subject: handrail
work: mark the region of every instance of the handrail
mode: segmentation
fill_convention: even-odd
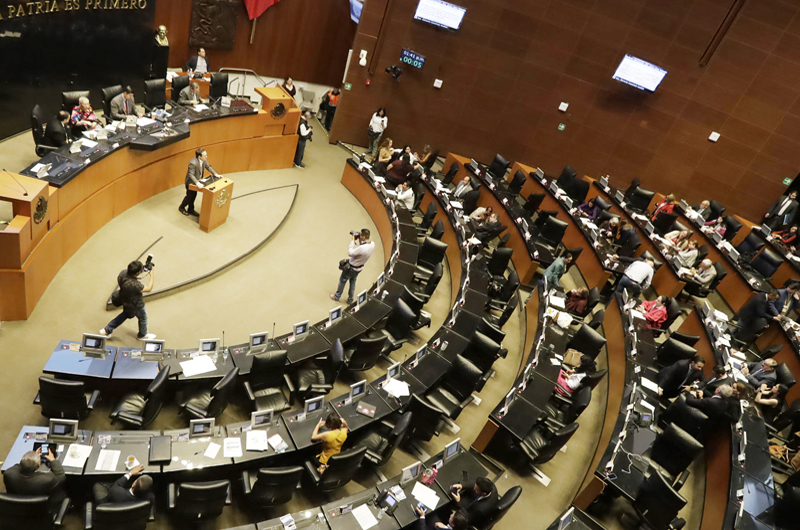
[[[257,78],[258,80],[264,87],[269,86],[274,83],[276,83],[276,79],[268,82],[266,81],[252,69],[236,68],[224,67],[219,70],[220,73],[225,72],[233,72],[240,73],[251,74]],[[237,96],[243,96],[245,90],[247,75],[245,75],[244,80],[241,84],[241,94],[237,94]]]

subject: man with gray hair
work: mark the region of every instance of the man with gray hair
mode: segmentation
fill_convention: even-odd
[[[704,289],[708,289],[716,276],[716,271],[711,260],[709,259],[704,259],[699,265],[697,269],[692,268],[690,271],[690,278],[701,285]]]
[[[109,490],[109,500],[116,503],[125,502],[131,502],[143,500],[149,500],[152,504],[155,500],[154,494],[152,490],[153,480],[151,476],[142,474],[144,470],[144,465],[138,465],[129,472],[115,482]]]
[[[36,496],[41,495],[49,496],[49,508],[51,512],[57,511],[66,494],[63,488],[65,480],[65,473],[61,464],[50,448],[46,455],[42,457],[40,448],[35,451],[30,451],[24,454],[19,463],[8,469],[3,476],[4,482],[7,492],[12,494]],[[44,473],[39,471],[43,457],[46,461],[49,469]]]
[[[193,82],[181,90],[179,94],[178,105],[195,105],[199,104],[201,99],[199,94],[200,90],[199,84],[197,82]]]
[[[709,419],[714,420],[723,418],[727,413],[729,406],[729,399],[733,393],[733,388],[729,385],[725,384],[717,387],[713,396],[709,397],[702,397],[702,391],[696,391],[695,395],[688,394],[686,398],[686,404],[703,412]]]
[[[312,141],[313,127],[309,125],[309,121],[311,118],[311,112],[307,111],[301,116],[298,129],[298,140],[296,152],[294,159],[294,166],[298,168],[305,168],[303,162],[305,147],[307,141]]]

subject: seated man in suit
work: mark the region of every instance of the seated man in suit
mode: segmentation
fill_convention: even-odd
[[[711,420],[721,419],[727,416],[730,405],[730,399],[733,393],[733,388],[729,385],[725,384],[717,387],[713,395],[709,397],[703,397],[703,391],[699,390],[686,396],[686,404],[699,410],[705,414]]]
[[[139,465],[123,476],[118,479],[112,486],[109,491],[108,497],[109,501],[114,503],[133,502],[143,500],[148,500],[152,504],[155,500],[155,496],[153,492],[153,479],[148,475],[141,475],[144,469],[144,465]]]
[[[710,207],[710,200],[704,200],[698,205],[692,206],[692,208],[702,221],[703,222],[708,221],[708,220],[712,214],[712,211]]]
[[[741,371],[745,376],[750,384],[757,388],[764,384],[771,386],[777,383],[777,376],[775,369],[777,362],[772,357],[759,362],[746,363],[742,366]]]
[[[467,517],[462,511],[458,510],[453,511],[450,516],[447,524],[440,522],[435,522],[435,517],[433,517],[429,520],[426,520],[425,511],[420,508],[415,506],[414,510],[419,517],[414,528],[416,530],[435,530],[439,529],[448,530],[467,530],[469,527],[469,522]]]
[[[489,241],[493,234],[495,234],[502,226],[496,214],[492,212],[487,221],[476,227],[474,237],[485,244]]]
[[[663,397],[670,398],[677,397],[681,391],[690,390],[693,382],[697,381],[701,383],[705,381],[705,377],[703,373],[703,369],[705,362],[702,356],[697,355],[690,359],[680,360],[673,364],[660,370],[658,376],[658,383]]]
[[[197,55],[191,57],[184,66],[184,71],[191,72],[206,73],[211,72],[210,66],[206,56],[206,52],[204,48],[199,48]]]
[[[461,484],[456,483],[451,486],[450,496],[458,503],[459,507],[465,511],[470,524],[475,527],[480,528],[487,522],[497,504],[498,498],[497,490],[492,481],[484,477],[479,477],[471,488],[469,486],[465,487]]]
[[[3,476],[4,482],[7,492],[12,494],[33,496],[42,495],[49,496],[49,509],[53,512],[57,511],[61,503],[66,496],[63,486],[66,477],[62,465],[56,458],[51,450],[44,456],[50,469],[45,473],[38,472],[42,457],[40,448],[35,451],[30,451],[24,454],[19,463],[8,469]]]
[[[711,260],[706,258],[701,261],[697,268],[691,267],[689,273],[688,278],[700,284],[704,289],[708,289],[713,282],[717,273]]]
[[[110,103],[110,108],[111,118],[115,120],[125,120],[127,116],[131,115],[142,116],[136,109],[133,90],[130,86],[126,86],[123,91],[112,99]]]
[[[703,393],[704,397],[711,397],[715,393],[717,388],[722,385],[732,385],[734,379],[729,375],[727,373],[724,365],[715,365],[712,370],[713,374],[714,374],[712,378],[707,380],[699,386]]]
[[[764,319],[768,321],[771,318],[779,322],[780,316],[774,310],[771,304],[775,302],[780,295],[776,292],[768,293],[758,292],[753,294],[748,302],[739,310],[737,328],[734,332],[735,336],[747,342],[754,333],[758,331],[763,322],[759,322],[759,319]]]
[[[465,176],[457,185],[453,194],[453,197],[457,199],[462,199],[464,195],[473,189],[470,182],[471,180],[469,176]]]
[[[796,282],[790,282],[784,288],[778,289],[778,296],[776,300],[772,300],[768,302],[769,307],[768,310],[770,314],[779,315],[784,315],[790,311],[800,309],[800,285]]]
[[[62,110],[57,113],[47,124],[44,135],[45,141],[48,145],[55,147],[60,147],[69,143],[69,136],[67,132],[67,125],[70,120],[70,114],[67,112]]]
[[[186,106],[196,105],[200,103],[201,99],[199,94],[200,90],[199,84],[197,82],[193,82],[180,91],[179,95],[178,104]]]

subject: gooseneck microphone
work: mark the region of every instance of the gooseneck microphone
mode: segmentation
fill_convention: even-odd
[[[12,177],[12,178],[22,189],[24,193],[24,197],[29,195],[26,189],[16,178],[13,174],[9,172],[4,168],[1,170],[6,173]]]

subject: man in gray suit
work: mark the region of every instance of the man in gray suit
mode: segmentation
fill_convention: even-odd
[[[179,208],[180,213],[187,216],[190,215],[199,216],[199,213],[194,210],[194,203],[198,192],[189,189],[190,184],[194,184],[201,189],[204,187],[200,181],[203,177],[206,168],[214,177],[222,178],[207,162],[208,155],[205,149],[199,148],[196,152],[196,157],[191,160],[188,166],[187,174],[185,180],[186,194]]]
[[[36,451],[29,451],[22,456],[20,463],[13,466],[6,471],[3,478],[7,493],[22,495],[44,495],[49,496],[49,511],[57,511],[66,494],[63,488],[65,480],[65,473],[61,464],[56,458],[51,450],[44,456],[50,469],[46,472],[38,472],[41,462],[41,448]]]
[[[110,103],[110,108],[111,118],[115,120],[125,120],[127,116],[132,115],[141,116],[143,115],[136,110],[133,90],[130,86],[126,86],[122,93],[119,94],[112,99]]]
[[[201,99],[199,93],[200,91],[198,82],[193,82],[180,91],[178,103],[180,105],[194,105],[199,104]]]

